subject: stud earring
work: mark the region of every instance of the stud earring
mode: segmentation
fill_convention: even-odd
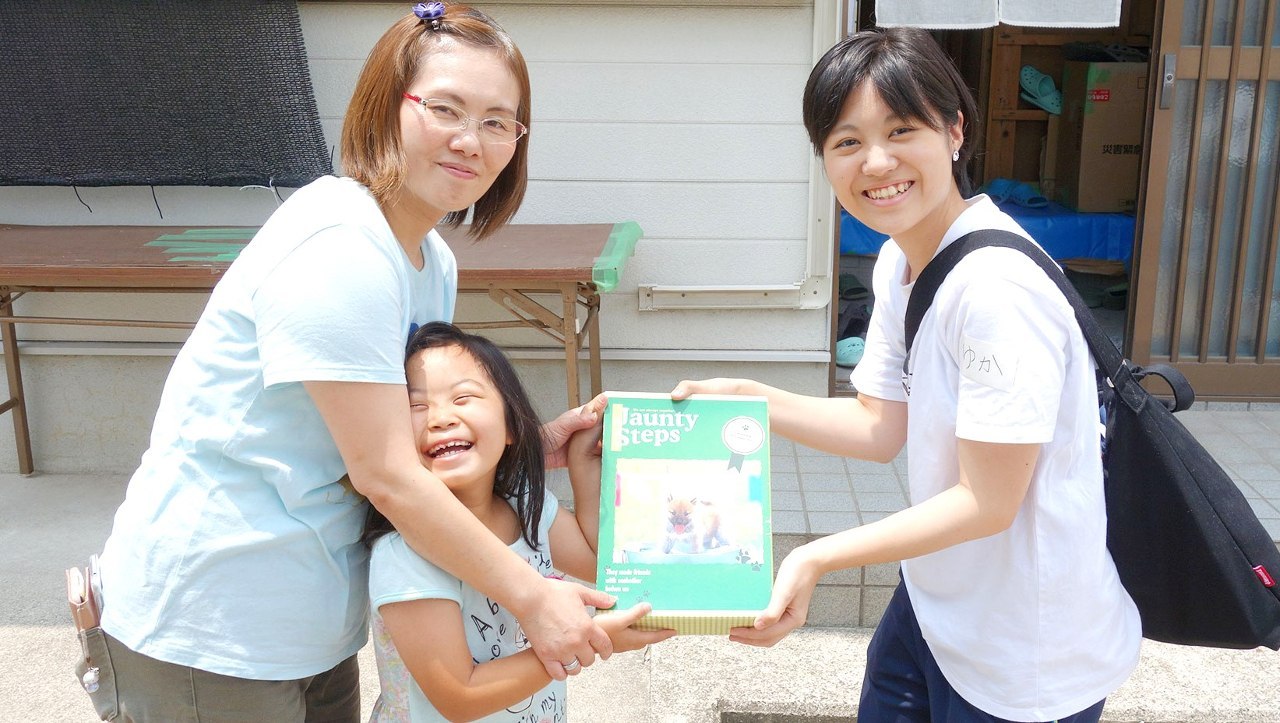
[[[957,149],[953,151],[952,159],[953,157],[953,162],[958,162],[960,156],[959,151],[958,149]]]

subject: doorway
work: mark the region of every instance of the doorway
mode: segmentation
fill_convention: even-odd
[[[1067,60],[1147,60],[1156,30],[1157,0],[1124,0],[1119,28],[1091,30],[1000,27],[982,30],[934,32],[973,90],[982,116],[976,150],[969,169],[973,184],[998,199],[993,182],[1016,184],[1017,192],[1008,193],[1000,207],[1020,222],[1065,268],[1110,337],[1123,349],[1129,340],[1130,278],[1137,235],[1137,211],[1141,177],[1137,152],[1131,160],[1132,174],[1108,212],[1095,212],[1093,207],[1077,209],[1077,199],[1069,199],[1055,186],[1060,120],[1057,114],[1028,98],[1020,73],[1028,66],[1048,79],[1057,93],[1062,88]],[[832,393],[852,395],[849,364],[841,364],[840,351],[862,308],[841,294],[852,275],[869,287],[874,254],[862,238],[847,239],[849,219],[844,219],[835,270],[837,306],[833,307],[832,322],[833,365]],[[864,28],[874,21],[867,4],[863,4],[860,19]],[[1140,129],[1144,123],[1140,109],[1130,125]]]

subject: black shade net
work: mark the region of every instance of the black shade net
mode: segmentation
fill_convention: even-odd
[[[194,185],[223,186],[255,184],[297,187],[333,170],[316,109],[296,2],[287,0],[0,0],[0,185]]]

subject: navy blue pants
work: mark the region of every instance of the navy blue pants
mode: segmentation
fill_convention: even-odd
[[[858,723],[1005,723],[1003,719],[985,713],[962,698],[945,679],[923,637],[904,584],[900,582],[868,648],[866,669],[857,716]],[[1106,699],[1067,718],[1060,719],[1059,723],[1098,723]]]

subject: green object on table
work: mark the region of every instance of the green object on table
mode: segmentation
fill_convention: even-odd
[[[189,229],[179,234],[167,234],[157,237],[156,241],[182,240],[219,239],[237,239],[248,241],[260,230],[256,227],[230,227],[228,228],[201,228]]]
[[[165,243],[151,242],[147,245],[163,246],[165,252],[181,252],[185,251],[196,252],[237,252],[245,247],[245,242],[199,242],[181,241],[183,242]]]
[[[608,292],[617,286],[626,259],[632,255],[636,244],[643,234],[642,230],[636,222],[628,221],[614,225],[603,251],[595,260],[592,272],[592,281],[600,292]]]
[[[163,234],[146,245],[163,247],[163,253],[172,254],[167,260],[174,263],[185,262],[233,262],[249,241],[257,232],[258,228],[211,228],[189,229],[179,234]]]
[[[189,256],[174,256],[167,259],[170,262],[225,262],[229,263],[235,261],[238,256],[239,251],[209,255]]]

